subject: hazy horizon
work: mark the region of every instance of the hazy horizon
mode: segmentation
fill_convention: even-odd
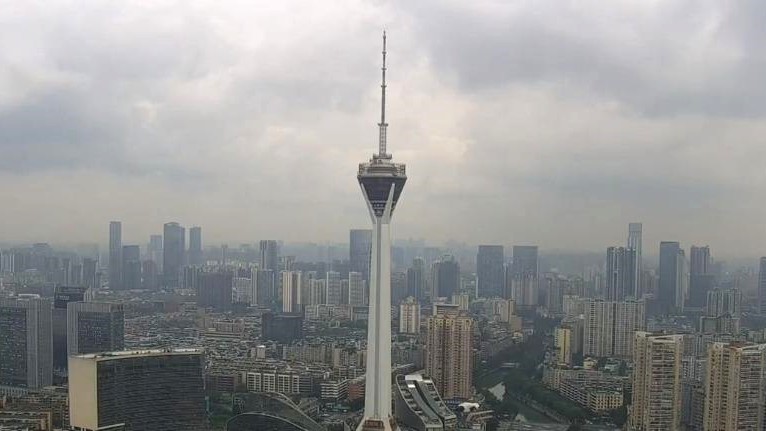
[[[109,220],[122,220],[125,243],[144,244],[169,221],[202,226],[205,243],[238,243],[267,237],[293,242],[347,241],[349,228],[366,228],[370,223],[356,177],[357,166],[376,149],[379,96],[380,32],[388,30],[388,147],[398,162],[406,163],[409,179],[393,225],[394,238],[421,238],[437,244],[452,239],[470,244],[537,244],[543,249],[598,251],[626,242],[628,221],[644,222],[644,255],[655,255],[661,240],[680,240],[682,247],[710,245],[714,258],[765,256],[766,178],[761,162],[766,159],[766,89],[763,85],[766,2],[727,4],[715,1],[615,2],[388,2],[345,0],[331,3],[289,1],[265,5],[252,2],[213,2],[104,5],[91,1],[17,2],[0,11],[0,151],[0,200],[3,206],[0,242],[106,243]]]

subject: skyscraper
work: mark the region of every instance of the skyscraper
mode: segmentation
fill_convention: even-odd
[[[277,299],[277,289],[274,271],[270,270],[263,270],[259,269],[254,271],[256,291],[256,304],[266,307],[270,307]]]
[[[391,218],[406,181],[406,169],[404,164],[393,163],[391,155],[387,153],[386,142],[387,124],[385,120],[385,77],[386,39],[384,31],[383,40],[383,49],[381,119],[379,125],[379,144],[378,153],[373,155],[369,162],[360,164],[357,177],[367,204],[373,227],[372,231],[368,328],[365,403],[364,414],[358,430],[391,430],[395,425],[391,412],[391,297],[390,284],[391,262],[391,247],[390,228]]]
[[[175,222],[171,222],[164,225],[163,240],[163,273],[164,285],[167,287],[179,287],[180,275],[181,270],[184,264],[185,244],[185,230],[182,226]]]
[[[689,298],[688,305],[692,307],[699,308],[704,307],[707,296],[707,292],[713,288],[714,277],[711,271],[711,261],[710,248],[707,246],[702,247],[692,246],[690,251],[689,282]]]
[[[100,283],[99,274],[97,270],[97,261],[92,258],[84,258],[82,262],[82,279],[84,287],[93,288],[100,288]]]
[[[67,307],[69,303],[76,302],[89,301],[93,294],[85,287],[57,286],[54,293],[54,299],[52,313],[53,358],[53,368],[66,369],[68,356],[67,351]]]
[[[759,308],[760,314],[766,314],[766,257],[761,257],[759,267],[758,288],[758,292]]]
[[[425,263],[423,259],[418,257],[418,258],[413,259],[412,265],[407,271],[407,296],[412,296],[419,300],[424,300],[431,295],[426,292],[425,269]]]
[[[348,296],[350,305],[357,306],[362,306],[367,304],[366,291],[366,282],[363,278],[362,273],[356,272],[350,272],[348,282],[349,280],[348,287],[349,291]]]
[[[327,294],[326,303],[332,305],[340,305],[342,296],[341,283],[341,276],[339,272],[333,271],[328,271],[326,275],[326,284]]]
[[[300,313],[302,310],[301,288],[302,284],[301,278],[303,274],[299,271],[282,271],[282,311],[286,313]]]
[[[683,289],[682,278],[684,274],[684,265],[685,259],[683,251],[678,242],[664,241],[660,243],[659,279],[658,306],[660,313],[674,313],[680,310],[683,306]]]
[[[426,374],[433,379],[438,391],[444,399],[466,399],[471,397],[473,393],[472,375],[473,333],[474,320],[467,316],[459,315],[442,314],[429,317],[427,324],[426,349]]]
[[[726,315],[738,317],[741,311],[741,303],[742,297],[741,292],[737,289],[714,289],[707,292],[706,309],[705,315],[709,317],[717,317]]]
[[[616,247],[607,247],[606,270],[606,299],[612,301],[621,301],[628,297],[633,297],[636,290],[636,272],[634,266],[636,263],[636,251],[630,248]]]
[[[643,270],[642,255],[642,223],[638,222],[629,223],[628,229],[627,248],[635,250],[635,262],[633,266],[635,273],[634,279],[635,281],[635,291],[633,295],[636,299],[640,299],[644,293],[642,287],[642,274]]]
[[[73,356],[81,354],[116,351],[124,350],[124,317],[123,306],[119,304],[95,302],[69,302],[67,309],[67,348],[68,356]]]
[[[408,297],[399,305],[399,333],[416,335],[420,333],[420,305],[414,297]]]
[[[271,270],[275,272],[279,270],[278,248],[278,244],[276,240],[260,240],[260,264],[259,269],[265,270],[263,269]]]
[[[434,262],[432,269],[433,290],[432,299],[439,298],[450,298],[459,292],[460,284],[460,270],[458,264],[453,255],[443,255],[438,261]]]
[[[583,353],[588,356],[601,357],[609,357],[613,356],[628,359],[632,357],[634,352],[633,338],[636,331],[644,331],[646,327],[645,304],[643,300],[608,301],[590,299],[584,303],[583,348]]]
[[[764,373],[766,369],[766,344],[746,345],[739,343],[728,344],[716,342],[709,347],[708,354],[704,419],[704,430],[729,431],[759,431],[764,429]]]
[[[499,297],[503,296],[504,276],[504,267],[505,259],[503,246],[499,245],[479,245],[478,250],[476,263],[478,284],[477,286],[478,296],[486,298]]]
[[[371,251],[372,231],[369,229],[351,229],[349,237],[349,253],[350,271],[361,273],[364,280],[369,280],[370,256]]]
[[[635,337],[634,366],[632,381],[632,407],[629,423],[629,429],[633,431],[680,431],[681,421],[681,386],[683,342],[683,335],[655,335],[645,332],[636,332]]]
[[[109,256],[108,279],[110,289],[116,290],[121,288],[121,278],[122,272],[121,267],[122,259],[121,255],[122,251],[121,222],[117,221],[112,221],[109,225]]]
[[[139,245],[124,245],[122,251],[122,278],[122,289],[131,290],[140,289],[142,285],[140,251]]]
[[[154,262],[156,269],[161,273],[162,269],[163,259],[163,235],[151,235],[147,249],[148,251],[148,259]]]
[[[39,388],[52,385],[53,358],[52,353],[53,345],[51,327],[52,310],[50,301],[38,298],[6,299],[0,298],[0,386],[24,387],[29,388]]]
[[[71,357],[69,363],[70,423],[75,430],[95,430],[118,429],[120,424],[132,431],[175,431],[179,430],[200,431],[206,430],[205,397],[203,382],[203,356],[201,350],[187,349],[171,350],[132,351],[82,355]]]
[[[203,255],[202,236],[201,227],[196,226],[190,228],[189,235],[189,247],[188,260],[190,265],[202,265],[204,262]]]
[[[538,246],[513,246],[513,260],[511,270],[512,296],[518,308],[532,308],[536,306],[538,302]]]

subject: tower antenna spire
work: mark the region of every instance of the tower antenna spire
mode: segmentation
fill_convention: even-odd
[[[381,119],[379,125],[379,152],[378,156],[384,158],[388,157],[386,145],[387,145],[387,125],[385,118],[386,87],[386,33],[384,29],[383,34],[382,66],[381,103]]]

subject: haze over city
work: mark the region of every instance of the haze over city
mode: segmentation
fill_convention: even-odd
[[[655,253],[660,239],[711,246],[717,256],[754,257],[763,255],[766,179],[763,172],[766,98],[764,92],[764,2],[671,1],[667,2],[370,2],[347,0],[332,3],[302,2],[161,2],[110,7],[91,1],[14,2],[0,10],[0,196],[4,209],[0,238],[10,242],[106,242],[104,224],[115,218],[125,222],[125,241],[142,242],[169,220],[204,226],[206,244],[276,237],[289,241],[345,241],[349,227],[367,227],[368,218],[354,177],[357,163],[369,156],[376,143],[375,120],[379,106],[379,49],[375,48],[381,28],[389,30],[390,40],[389,140],[397,157],[407,162],[410,175],[405,199],[398,209],[394,237],[471,243],[538,244],[543,249],[596,250],[624,241],[626,223],[643,221],[646,254]]]

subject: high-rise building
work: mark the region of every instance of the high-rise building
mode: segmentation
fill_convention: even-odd
[[[122,278],[122,289],[129,290],[141,289],[142,285],[140,250],[138,245],[125,245],[122,249]]]
[[[538,303],[538,276],[539,271],[538,262],[538,246],[513,246],[513,260],[511,268],[511,297],[519,308],[534,308]]]
[[[232,304],[233,274],[226,272],[204,272],[198,275],[197,307],[202,308],[211,308],[217,311],[227,311],[231,309]]]
[[[505,260],[504,253],[504,249],[502,245],[479,245],[478,249],[476,265],[477,273],[477,286],[478,296],[486,298],[498,297],[502,297],[504,289],[504,266]]]
[[[100,282],[99,273],[97,269],[98,265],[97,261],[92,258],[83,258],[82,265],[82,281],[84,286],[88,288],[100,288]]]
[[[260,262],[259,269],[264,270],[271,270],[275,272],[279,270],[278,245],[277,240],[260,240]]]
[[[185,228],[175,222],[171,222],[164,225],[163,240],[163,278],[165,287],[179,287],[181,270],[184,264],[185,246]]]
[[[759,310],[760,314],[766,314],[766,257],[761,257],[759,265],[758,288],[758,292]]]
[[[681,406],[682,384],[681,380],[683,345],[683,335],[656,335],[645,332],[636,332],[635,337],[634,366],[632,381],[632,404],[629,422],[629,429],[633,431],[679,431],[681,427]]]
[[[262,269],[252,271],[254,272],[256,291],[256,304],[266,307],[271,306],[277,299],[277,286],[274,271],[269,269],[264,270]]]
[[[150,235],[149,243],[147,247],[148,255],[148,260],[151,260],[156,266],[158,272],[161,273],[162,271],[163,257],[163,235]]]
[[[348,286],[349,292],[348,291],[349,304],[353,306],[360,306],[367,305],[366,290],[366,282],[361,272],[349,272]]]
[[[326,275],[326,286],[327,292],[326,303],[332,305],[339,305],[342,303],[341,299],[342,299],[341,276],[339,272],[333,271],[328,271]]]
[[[629,299],[615,303],[614,322],[614,344],[612,356],[623,358],[632,358],[634,351],[634,341],[635,331],[646,331],[646,309],[644,300],[634,300]]]
[[[39,388],[52,385],[53,357],[52,353],[53,345],[51,328],[52,309],[50,300],[35,298],[9,299],[0,298],[0,386]]]
[[[685,255],[678,242],[666,241],[662,241],[660,245],[659,278],[658,294],[657,298],[659,311],[664,314],[677,312],[682,310],[684,304],[685,284],[686,280]]]
[[[302,275],[301,271],[282,271],[282,311],[286,313],[300,313],[302,310],[302,306],[303,302],[301,297]]]
[[[572,328],[564,327],[557,327],[554,332],[554,344],[557,362],[568,365],[572,364],[572,355],[573,351],[572,346],[573,332]]]
[[[67,351],[67,307],[70,302],[87,301],[92,300],[92,294],[88,287],[84,287],[56,286],[54,293],[54,297],[52,313],[53,360],[53,367],[57,369],[66,369],[68,356]]]
[[[411,334],[416,335],[420,333],[420,305],[415,297],[408,297],[399,305],[399,332],[405,334]]]
[[[631,358],[634,351],[633,338],[635,331],[644,331],[646,327],[645,304],[643,300],[608,301],[590,299],[584,303],[583,352],[585,356]]]
[[[764,399],[766,398],[764,376],[766,369],[766,344],[754,345],[746,345],[739,343],[728,344],[716,342],[709,347],[708,356],[704,418],[704,430],[727,431],[759,431],[764,429]]]
[[[424,300],[430,296],[426,288],[426,282],[425,263],[422,258],[414,258],[412,264],[412,265],[407,271],[407,296],[412,296],[420,300]]]
[[[466,399],[471,397],[473,393],[473,384],[472,380],[473,368],[472,360],[473,352],[473,336],[474,320],[467,316],[443,314],[429,317],[427,321],[426,352],[426,374],[432,378],[438,391],[446,399]]]
[[[70,423],[74,430],[91,430],[124,429],[134,431],[174,431],[178,430],[201,431],[206,430],[205,396],[203,382],[204,359],[201,351],[192,349],[114,352],[73,356],[69,360]]]
[[[397,305],[403,300],[407,297],[407,276],[406,272],[400,271],[392,271],[391,276],[392,304]]]
[[[629,223],[628,229],[627,248],[635,250],[634,256],[635,260],[633,267],[635,270],[635,274],[634,278],[636,291],[632,295],[637,299],[642,298],[643,294],[648,292],[643,292],[642,285],[643,266],[642,259],[642,223],[638,222]]]
[[[605,298],[610,301],[621,301],[629,297],[633,297],[636,290],[636,272],[634,266],[636,263],[636,251],[630,248],[618,247],[607,247],[606,269]]]
[[[686,305],[696,308],[704,308],[707,297],[707,292],[714,288],[714,277],[712,273],[710,248],[707,246],[702,247],[692,246],[690,250],[689,281],[689,299]]]
[[[121,255],[122,249],[121,222],[117,221],[112,221],[109,225],[109,256],[108,279],[110,289],[115,290],[121,288],[121,279],[122,271],[121,267],[122,259]]]
[[[141,262],[141,284],[143,289],[148,290],[156,290],[159,286],[159,270],[154,260],[148,259]]]
[[[189,265],[202,265],[204,262],[203,253],[202,236],[202,232],[201,227],[195,226],[190,228],[189,233],[189,244],[188,261]]]
[[[69,357],[81,354],[118,351],[124,350],[124,317],[123,306],[119,304],[95,302],[69,302],[67,309],[67,351]]]
[[[371,251],[372,233],[371,229],[351,229],[349,237],[349,253],[350,271],[354,272],[358,272],[362,274],[363,280],[369,280],[370,256]]]
[[[707,292],[706,309],[706,316],[711,317],[717,317],[727,315],[738,317],[741,311],[741,301],[742,295],[738,289],[714,289]]]
[[[365,405],[363,416],[358,431],[376,430],[381,431],[389,431],[396,426],[391,413],[391,296],[390,285],[391,263],[391,248],[390,227],[391,219],[407,178],[405,165],[394,163],[386,148],[387,126],[385,119],[385,32],[383,38],[383,51],[381,120],[379,124],[379,145],[378,152],[372,156],[369,162],[360,164],[357,177],[367,204],[373,226],[372,230],[367,351]]]
[[[433,291],[432,298],[449,298],[460,292],[460,271],[459,266],[453,255],[443,255],[438,261],[434,262],[432,269]]]

